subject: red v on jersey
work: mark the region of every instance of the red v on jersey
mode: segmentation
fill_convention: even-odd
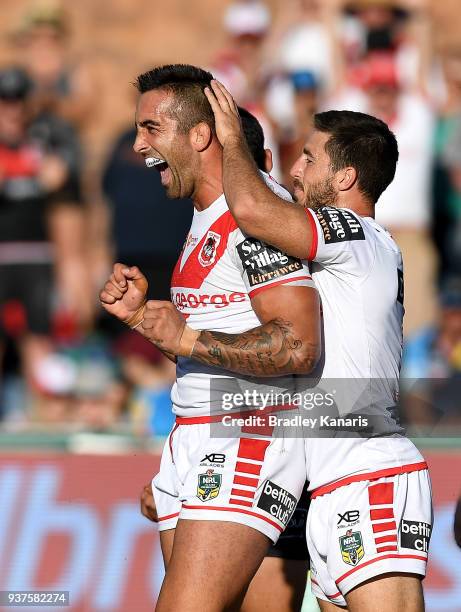
[[[228,242],[229,234],[237,228],[237,224],[228,209],[213,223],[208,228],[199,242],[189,255],[181,270],[182,252],[177,262],[173,272],[171,286],[176,287],[200,288],[205,279],[213,269],[225,252]]]

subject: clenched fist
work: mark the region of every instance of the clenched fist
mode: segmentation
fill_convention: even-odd
[[[127,323],[132,327],[138,325],[142,320],[148,285],[147,279],[136,266],[129,267],[121,263],[116,263],[113,267],[113,271],[111,275],[101,291],[99,296],[101,304],[106,311],[115,316],[120,320]]]
[[[139,331],[148,339],[159,348],[172,354],[176,355],[180,354],[181,338],[186,325],[183,317],[171,302],[165,301],[149,300],[146,304],[144,309],[142,322]]]

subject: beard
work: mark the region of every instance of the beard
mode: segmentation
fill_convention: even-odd
[[[337,191],[334,189],[332,177],[327,177],[325,180],[310,184],[304,188],[304,196],[302,204],[305,207],[311,208],[315,210],[327,206],[336,206],[338,197]]]

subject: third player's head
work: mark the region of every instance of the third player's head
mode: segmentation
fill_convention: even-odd
[[[178,64],[159,67],[137,76],[136,86],[140,94],[136,110],[136,119],[137,135],[133,149],[145,157],[147,166],[155,165],[160,172],[162,184],[170,198],[189,197],[193,196],[197,188],[197,182],[202,172],[201,163],[201,155],[208,150],[213,141],[214,125],[214,116],[203,89],[211,84],[212,74],[194,66]]]
[[[349,111],[328,111],[314,115],[314,126],[306,142],[302,153],[291,169],[295,198],[299,203],[312,208],[318,208],[322,206],[334,206],[351,207],[351,203],[359,199],[367,205],[373,206],[394,177],[398,156],[397,142],[394,135],[383,121],[366,114]]]

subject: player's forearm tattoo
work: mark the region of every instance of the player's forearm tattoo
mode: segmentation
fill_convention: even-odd
[[[294,335],[292,322],[277,318],[262,326],[241,334],[232,334],[210,331],[202,331],[195,343],[191,357],[206,364],[220,367],[238,373],[257,376],[270,376],[305,371],[314,365],[315,358],[304,348],[302,340]]]

